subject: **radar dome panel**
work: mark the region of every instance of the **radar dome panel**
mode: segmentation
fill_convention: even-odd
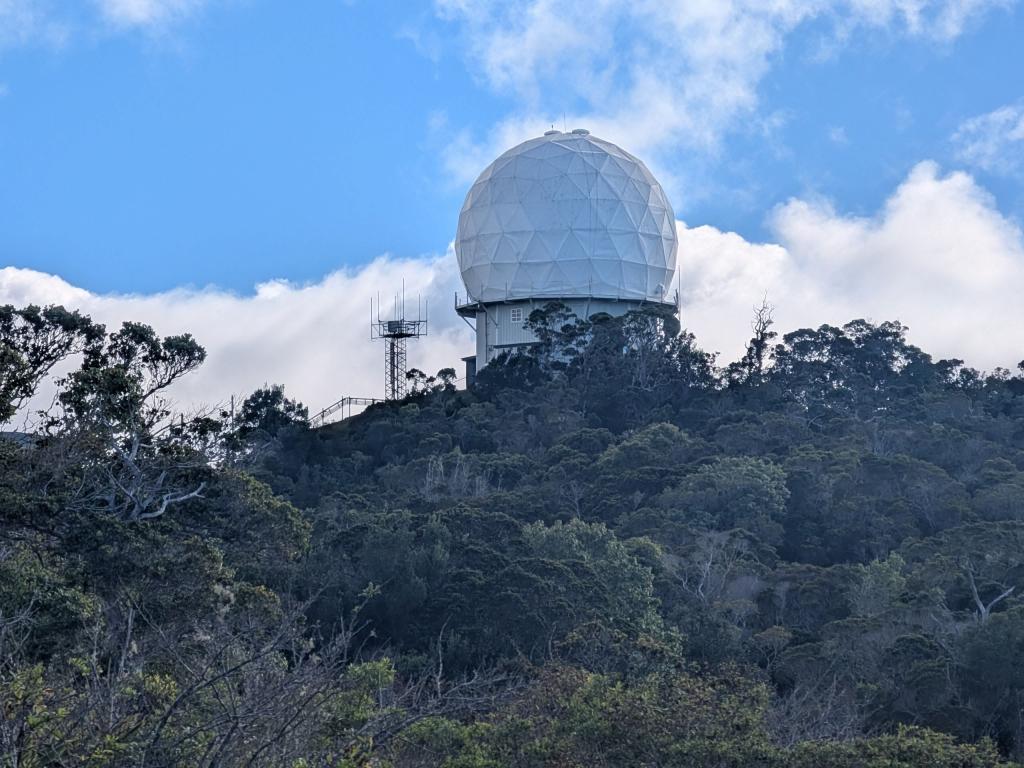
[[[638,301],[666,301],[677,262],[677,240],[674,213],[661,186],[642,162],[615,145],[578,130],[566,135],[556,131],[511,148],[484,170],[468,192],[460,215],[455,247],[463,281],[472,300],[483,302],[536,298],[594,297]]]

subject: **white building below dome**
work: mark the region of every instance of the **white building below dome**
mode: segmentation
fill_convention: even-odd
[[[583,319],[602,312],[617,316],[647,304],[669,305],[678,247],[673,210],[660,184],[641,161],[615,145],[577,129],[569,134],[553,131],[509,149],[484,170],[469,191],[460,214],[455,249],[468,299],[457,308],[462,316],[476,318],[477,341],[476,368],[481,367],[504,350],[531,344],[536,340],[524,324],[531,311],[558,299]]]

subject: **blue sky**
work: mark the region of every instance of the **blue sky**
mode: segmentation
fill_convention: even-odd
[[[8,88],[0,104],[0,246],[4,262],[55,272],[93,290],[149,291],[185,283],[214,283],[243,290],[271,276],[311,280],[345,263],[365,261],[385,251],[411,255],[445,249],[460,195],[445,179],[431,151],[428,123],[432,111],[472,98],[488,109],[486,94],[476,94],[463,66],[455,59],[434,65],[399,36],[407,9],[386,4],[296,3],[253,2],[210,6],[199,16],[156,36],[146,30],[90,30],[56,50],[41,44],[6,51],[0,59],[0,79]]]
[[[199,396],[276,380],[301,388],[313,406],[337,389],[365,396],[378,382],[329,361],[310,367],[317,337],[326,326],[340,344],[351,337],[369,371],[378,351],[362,342],[366,296],[402,281],[445,306],[459,285],[449,249],[463,196],[475,175],[501,151],[550,127],[585,127],[642,157],[666,186],[679,218],[683,320],[707,347],[734,357],[746,336],[749,306],[767,293],[778,306],[780,326],[845,321],[857,316],[905,320],[925,347],[990,367],[1024,359],[1024,239],[1024,5],[1016,0],[503,0],[302,0],[0,0],[0,301],[76,302],[111,323],[132,314],[168,330],[192,330],[220,356]],[[437,311],[437,334],[423,348],[425,368],[448,363],[470,343],[459,320]]]
[[[494,126],[521,106],[522,95],[487,83],[467,49],[465,24],[425,4],[399,2],[281,2],[240,0],[206,4],[185,17],[151,25],[114,25],[88,9],[55,18],[69,28],[62,43],[43,38],[8,41],[0,58],[0,258],[4,263],[55,273],[92,291],[155,291],[185,284],[214,284],[243,292],[266,279],[313,280],[343,264],[361,264],[385,252],[406,256],[443,252],[452,236],[466,180],[446,167],[444,155],[453,134],[464,131],[485,147]],[[900,34],[900,24],[858,31],[839,44],[831,18],[812,19],[796,27],[755,85],[757,107],[721,128],[720,146],[711,151],[668,136],[649,152],[650,164],[681,177],[672,190],[678,216],[691,224],[706,223],[757,241],[765,238],[767,212],[791,196],[824,195],[844,211],[871,214],[915,163],[926,157],[958,166],[951,138],[963,121],[1024,97],[1024,11],[1010,4],[971,18],[953,40]],[[534,111],[560,123],[562,116],[600,108],[549,76]],[[1024,213],[1020,180],[979,172],[1007,215]],[[538,118],[534,133],[548,127]]]

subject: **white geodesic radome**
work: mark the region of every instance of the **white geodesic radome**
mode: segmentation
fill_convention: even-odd
[[[642,162],[615,145],[578,130],[568,133],[553,131],[509,149],[484,170],[469,191],[460,214],[455,246],[462,277],[471,299],[482,302],[551,297],[568,298],[585,297],[662,302],[668,298],[678,253],[674,214],[662,188]]]

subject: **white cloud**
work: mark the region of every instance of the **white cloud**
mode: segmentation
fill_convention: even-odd
[[[989,9],[1007,5],[1014,0],[700,0],[524,0],[512,3],[501,0],[435,0],[440,15],[460,27],[470,67],[489,89],[514,97],[517,107],[480,140],[466,132],[458,135],[445,156],[449,171],[461,182],[470,181],[497,152],[538,133],[555,119],[561,128],[562,111],[567,105],[569,128],[579,124],[656,162],[663,150],[671,148],[715,154],[724,133],[757,111],[758,86],[782,52],[789,35],[811,20],[823,20],[836,46],[857,31],[867,29],[939,41],[953,40]]]
[[[1024,170],[1024,103],[1000,107],[992,112],[965,120],[954,134],[953,141],[960,159],[972,165],[994,173],[1012,174]]]
[[[428,29],[421,25],[406,24],[397,31],[397,38],[409,41],[419,54],[434,64],[438,64],[441,58],[443,50],[442,40],[435,30]]]
[[[31,42],[37,42],[54,47],[59,47],[65,43],[69,33],[69,27],[67,23],[54,17],[51,3],[46,0],[0,0],[0,49],[22,45]]]
[[[340,270],[311,285],[297,285],[281,280],[258,285],[253,295],[241,296],[215,289],[182,289],[151,295],[98,295],[73,286],[58,277],[31,270],[12,268],[0,269],[0,302],[18,305],[59,303],[80,309],[113,330],[125,319],[149,323],[162,335],[190,332],[207,348],[208,358],[200,370],[181,381],[172,394],[181,404],[223,404],[232,394],[243,395],[266,383],[283,383],[287,392],[316,411],[343,396],[382,397],[384,346],[369,339],[369,297],[392,296],[405,280],[406,295],[414,305],[417,294],[430,302],[430,336],[409,344],[409,364],[431,373],[450,365],[462,374],[460,357],[473,353],[474,345],[468,328],[451,310],[458,279],[453,252],[441,258],[402,260],[382,257],[357,270]]]
[[[19,41],[29,34],[35,24],[35,15],[34,4],[25,0],[0,0],[0,42],[7,44]]]
[[[844,127],[840,126],[833,126],[828,131],[828,137],[830,141],[839,146],[845,146],[849,144],[849,139]]]
[[[95,0],[101,14],[108,21],[118,26],[129,27],[156,28],[189,16],[206,4],[206,0]]]
[[[135,29],[161,33],[170,26],[191,16],[208,4],[210,0],[95,0],[68,2],[64,0],[0,0],[0,50],[21,46],[40,45],[52,48],[60,48],[79,33],[104,23],[116,29]]]
[[[771,225],[777,244],[758,244],[708,226],[679,226],[683,321],[704,348],[722,353],[725,362],[741,356],[753,309],[765,295],[777,306],[778,331],[862,318],[878,321],[896,319],[911,327],[910,339],[937,357],[961,357],[977,368],[1012,367],[1024,357],[1024,234],[998,212],[991,198],[967,173],[942,174],[935,164],[926,162],[916,166],[873,218],[839,214],[825,201],[792,200],[773,211]],[[208,361],[198,373],[183,381],[174,394],[181,403],[216,403],[268,383],[280,383],[315,410],[344,395],[380,397],[383,387],[383,348],[368,339],[369,296],[391,295],[404,279],[408,297],[420,294],[430,302],[430,336],[410,344],[410,365],[432,372],[451,365],[461,372],[461,357],[473,352],[472,334],[451,308],[455,291],[461,289],[452,249],[443,257],[403,260],[382,257],[358,269],[338,271],[309,286],[277,281],[261,284],[251,296],[241,296],[214,289],[183,289],[152,295],[97,295],[35,270],[0,269],[0,303],[59,303],[80,308],[111,328],[128,318],[152,324],[162,334],[190,332],[209,350]]]
[[[776,306],[779,331],[865,317],[874,321],[899,320],[910,327],[910,340],[937,357],[958,357],[979,368],[1011,367],[1024,358],[1024,237],[1019,227],[1000,214],[990,196],[966,173],[941,174],[936,164],[927,161],[916,166],[874,218],[840,215],[825,201],[791,200],[774,211],[770,224],[778,244],[754,244],[710,227],[679,227],[683,320],[707,349],[720,350],[728,360],[738,357],[748,334],[752,309],[766,296]]]

